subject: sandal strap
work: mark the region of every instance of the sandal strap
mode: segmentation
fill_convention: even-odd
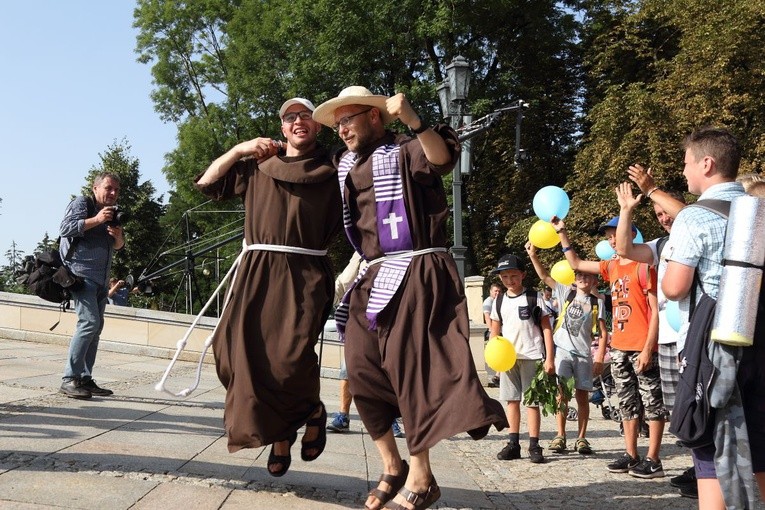
[[[437,490],[440,494],[440,489],[436,483],[435,478],[431,478],[431,482],[425,492],[419,493],[410,490],[404,486],[397,492],[404,497],[407,503],[412,504],[416,509],[419,508],[431,498]]]
[[[368,495],[376,498],[383,504],[390,500],[393,493],[386,492],[378,488],[375,488],[369,491]]]
[[[382,489],[376,488],[369,491],[368,495],[377,498],[380,502],[380,508],[394,498],[397,492],[403,487],[409,472],[409,466],[406,461],[402,461],[402,470],[398,475],[394,475],[386,473],[381,474],[378,483],[383,482],[387,483],[390,487],[389,491],[383,491]]]

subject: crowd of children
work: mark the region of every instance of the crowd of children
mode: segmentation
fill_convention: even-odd
[[[658,189],[650,170],[636,164],[629,168],[628,177],[642,192],[636,196],[629,181],[617,186],[616,194],[621,213],[603,224],[599,230],[616,254],[609,260],[589,261],[578,257],[562,219],[553,216],[551,222],[560,239],[560,249],[574,272],[574,284],[559,284],[540,260],[535,246],[530,242],[525,245],[527,256],[545,289],[544,295],[523,285],[527,274],[523,259],[513,254],[501,256],[494,271],[504,287],[485,307],[490,336],[501,335],[513,343],[518,357],[514,367],[499,375],[499,399],[506,402],[509,425],[509,440],[496,457],[501,460],[521,459],[520,432],[520,403],[526,406],[529,442],[528,459],[535,464],[545,462],[540,439],[540,404],[523,398],[538,370],[557,375],[560,391],[555,435],[546,449],[559,454],[570,448],[583,455],[594,453],[586,436],[593,379],[602,374],[606,349],[610,349],[610,370],[614,380],[626,450],[605,467],[613,473],[627,473],[638,478],[656,478],[665,476],[660,457],[664,428],[673,409],[685,329],[671,326],[667,317],[668,297],[685,303],[684,325],[687,329],[690,281],[683,283],[687,273],[693,275],[693,261],[720,258],[721,237],[714,248],[688,240],[689,231],[699,227],[685,219],[681,233],[675,235],[671,226],[686,204],[682,193]],[[693,134],[686,141],[685,175],[689,192],[706,198],[712,191],[743,188],[754,196],[765,197],[765,182],[756,175],[747,174],[734,183],[738,162],[728,162],[732,137],[723,130],[708,129]],[[738,507],[739,497],[746,499],[746,491],[732,490],[730,477],[714,473],[724,467],[715,451],[719,444],[701,449],[691,449],[695,465],[669,481],[684,496],[698,498],[700,489],[712,508]],[[646,243],[635,242],[637,230],[631,219],[643,196],[652,204],[657,220],[667,235]],[[573,378],[578,435],[571,445],[566,430],[568,400],[562,382]],[[643,418],[648,424],[649,446],[644,455],[639,453],[637,440]],[[765,480],[759,453],[751,452],[754,476],[762,491]],[[610,305],[598,298],[598,276],[609,286]],[[760,434],[759,422],[746,415],[749,435]],[[713,272],[719,282],[721,263],[718,259],[712,269],[697,267],[696,272]],[[611,332],[606,332],[605,313],[611,312]],[[749,455],[727,451],[733,461]],[[750,409],[744,397],[743,411]]]

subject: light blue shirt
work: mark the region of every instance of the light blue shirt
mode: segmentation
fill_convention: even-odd
[[[669,243],[665,249],[667,259],[691,267],[697,268],[703,291],[716,300],[723,267],[722,262],[727,220],[714,212],[698,207],[684,207],[673,222]],[[710,186],[698,199],[715,199],[728,201],[745,194],[743,187],[739,182],[728,182]],[[690,294],[678,302],[682,324],[677,339],[678,352],[684,348],[689,324],[689,313],[691,298]],[[696,301],[701,297],[700,290],[696,289]]]

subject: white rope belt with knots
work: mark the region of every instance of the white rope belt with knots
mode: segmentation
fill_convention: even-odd
[[[200,382],[203,363],[207,351],[212,343],[215,334],[220,324],[220,319],[216,324],[215,328],[205,341],[203,350],[197,368],[195,381],[193,385],[176,393],[166,389],[165,384],[170,372],[187,343],[189,337],[201,318],[212,303],[230,277],[231,281],[220,315],[222,317],[231,297],[238,267],[245,253],[249,251],[266,251],[315,256],[323,256],[327,255],[327,250],[317,250],[299,247],[265,244],[253,244],[247,245],[243,240],[243,249],[237,257],[229,270],[187,330],[184,336],[177,344],[177,349],[175,354],[165,371],[161,379],[154,388],[158,391],[163,391],[177,397],[185,397],[191,394],[198,386]]]
[[[390,260],[406,258],[432,253],[443,252],[447,252],[447,248],[443,247],[436,247],[432,248],[428,248],[414,251],[406,251],[389,254],[385,255],[385,256],[374,259],[368,263],[369,266],[384,262]]]

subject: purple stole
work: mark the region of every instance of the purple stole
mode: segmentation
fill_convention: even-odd
[[[403,194],[403,185],[399,167],[400,146],[393,144],[379,147],[372,154],[373,187],[375,196],[378,239],[384,255],[394,255],[412,251],[413,245]],[[365,314],[369,322],[368,329],[373,331],[377,326],[377,316],[389,303],[400,286],[405,275],[412,257],[399,257],[383,261],[374,282]],[[357,153],[349,152],[339,160],[338,175],[343,205],[343,219],[346,233],[351,243],[364,259],[368,260],[361,250],[357,232],[353,227],[345,195],[345,180],[358,157]],[[348,289],[335,313],[335,319],[342,339],[348,316],[349,294],[366,270],[362,270],[353,285]]]

